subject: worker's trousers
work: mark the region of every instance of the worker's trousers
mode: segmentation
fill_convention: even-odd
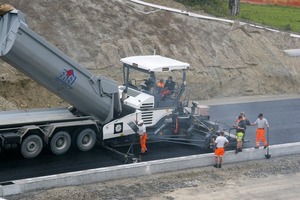
[[[256,132],[256,147],[259,147],[260,145],[260,140],[263,142],[264,146],[267,146],[268,144],[266,140],[264,134],[265,136],[265,132],[264,129],[262,129],[258,128]]]
[[[147,150],[146,144],[147,138],[147,134],[142,134],[144,135],[140,135],[140,141],[141,149],[141,153],[145,153]]]

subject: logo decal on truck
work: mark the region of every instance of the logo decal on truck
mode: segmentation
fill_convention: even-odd
[[[123,123],[118,123],[114,124],[114,134],[118,134],[123,132]]]
[[[62,71],[61,72],[57,78],[60,81],[65,84],[69,87],[71,88],[71,87],[75,81],[77,77],[74,75],[74,71],[72,69],[66,70],[68,69],[65,69]]]

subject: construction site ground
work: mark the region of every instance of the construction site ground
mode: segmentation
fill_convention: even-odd
[[[264,158],[247,162],[231,164],[225,164],[219,169],[210,166],[174,172],[158,174],[154,174],[146,176],[91,184],[49,189],[29,192],[17,195],[5,197],[6,199],[13,200],[58,200],[62,199],[83,200],[95,200],[114,199],[131,200],[135,199],[164,200],[221,199],[265,199],[263,200],[287,199],[291,200],[299,198],[300,176],[300,171],[299,167],[300,161],[300,155],[294,155],[292,156],[276,157],[268,159]]]

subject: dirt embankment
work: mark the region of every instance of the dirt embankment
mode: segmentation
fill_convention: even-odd
[[[300,40],[290,37],[288,33],[276,33],[250,27],[204,20],[142,6],[125,1],[115,0],[108,1],[72,0],[61,1],[57,0],[26,0],[22,1],[10,0],[6,2],[11,4],[26,14],[28,26],[79,63],[96,74],[105,76],[121,82],[121,69],[120,58],[128,56],[152,54],[155,45],[157,49],[157,54],[174,58],[191,64],[191,69],[188,75],[188,83],[192,99],[204,99],[234,96],[242,96],[266,94],[288,94],[300,92],[300,57],[289,57],[283,53],[284,49],[300,48]],[[0,60],[0,100],[2,109],[9,104],[9,108],[24,108],[47,107],[63,105],[62,101]],[[184,10],[187,8],[170,0],[162,1],[150,0],[148,1]]]

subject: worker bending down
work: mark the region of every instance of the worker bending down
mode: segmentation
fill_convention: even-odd
[[[145,127],[144,122],[143,120],[139,120],[138,124],[139,130],[140,142],[141,150],[141,154],[143,154],[147,153],[147,149],[146,144],[147,139],[146,126]]]

